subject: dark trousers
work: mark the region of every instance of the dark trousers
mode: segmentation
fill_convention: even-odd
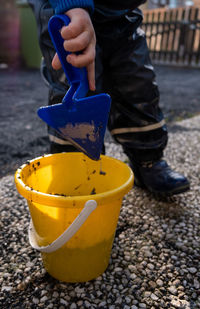
[[[115,140],[122,145],[125,152],[131,159],[139,162],[156,160],[161,158],[167,143],[167,130],[162,112],[159,106],[159,91],[155,79],[155,73],[150,60],[149,53],[144,33],[139,26],[142,20],[140,10],[135,10],[129,16],[123,17],[111,22],[98,23],[94,18],[93,22],[97,38],[96,55],[96,92],[106,92],[110,94],[112,98],[112,103],[108,126],[109,131]],[[54,104],[61,101],[68,88],[67,82],[62,70],[56,71],[52,69],[51,62],[55,52],[48,33],[47,27],[49,18],[53,15],[53,11],[46,0],[29,0],[34,12],[37,21],[39,41],[44,60],[42,67],[42,74],[49,87],[49,104]],[[68,144],[68,142],[63,140],[52,128],[49,128],[49,133],[50,141],[63,145]]]

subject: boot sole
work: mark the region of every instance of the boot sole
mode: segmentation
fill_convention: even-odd
[[[147,188],[150,191],[154,194],[159,197],[170,197],[174,195],[180,194],[186,192],[190,190],[190,186],[188,185],[184,185],[186,186],[183,186],[179,188],[166,192],[153,191]]]

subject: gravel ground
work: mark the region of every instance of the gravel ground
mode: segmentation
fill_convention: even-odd
[[[16,308],[55,308],[62,309],[67,308],[71,309],[86,308],[132,309],[141,308],[200,308],[200,227],[199,223],[200,217],[200,166],[199,161],[200,145],[200,116],[175,123],[170,135],[169,143],[165,156],[172,167],[188,176],[191,181],[191,190],[187,193],[165,200],[154,199],[152,195],[138,188],[133,188],[124,199],[120,215],[109,266],[103,275],[94,280],[86,283],[67,284],[59,282],[49,276],[43,268],[39,253],[31,249],[28,242],[27,231],[29,220],[29,215],[26,202],[16,191],[12,175],[7,175],[0,179],[1,228],[0,281],[1,286],[0,297],[0,307],[5,309]],[[126,158],[120,147],[112,143],[107,143],[107,155],[111,155],[126,161]]]

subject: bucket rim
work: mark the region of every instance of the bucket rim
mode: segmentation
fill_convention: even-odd
[[[23,170],[26,166],[31,164],[44,158],[50,157],[63,154],[69,155],[80,155],[80,152],[67,153],[63,152],[63,153],[50,154],[46,154],[27,161],[18,168],[15,173],[15,181],[16,187],[19,193],[28,201],[49,206],[60,208],[69,207],[73,204],[73,208],[82,208],[82,205],[87,201],[92,199],[96,201],[100,205],[110,201],[123,198],[125,194],[127,194],[132,187],[134,182],[134,175],[131,168],[125,163],[118,159],[104,155],[101,155],[101,159],[103,156],[112,161],[117,161],[122,165],[126,166],[129,171],[129,176],[127,180],[120,186],[111,190],[105,192],[99,193],[93,195],[69,196],[64,196],[53,194],[46,193],[35,190],[24,183],[21,176]],[[117,194],[118,198],[115,198]]]

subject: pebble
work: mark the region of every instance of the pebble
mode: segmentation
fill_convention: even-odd
[[[144,292],[144,297],[147,298],[151,296],[151,292],[147,291]]]
[[[156,283],[153,281],[149,281],[149,286],[153,289],[157,288],[156,287]]]
[[[90,302],[86,300],[84,303],[86,308],[90,308],[91,306]],[[81,300],[81,306],[83,302]],[[79,303],[79,305],[80,305],[80,304]]]
[[[148,266],[147,267],[151,270],[155,269],[154,268],[154,265],[150,263],[146,265]]]
[[[139,308],[146,309],[146,304],[144,303],[139,303]]]
[[[177,294],[177,290],[175,286],[170,286],[168,289],[170,293],[176,295]]]
[[[54,291],[52,295],[54,298],[58,298],[59,297],[59,293],[56,291],[55,292]]]
[[[43,303],[47,301],[48,299],[48,297],[47,296],[43,296],[40,300],[41,303]]]
[[[104,307],[102,308],[106,307],[106,301],[101,302],[99,303],[99,307]]]
[[[61,297],[60,302],[61,304],[67,306],[68,304],[68,302],[62,298]],[[74,307],[74,309],[75,309],[75,308]]]
[[[14,288],[10,286],[3,286],[1,290],[2,292],[6,291],[4,292],[9,292]]]
[[[129,304],[131,303],[131,298],[127,296],[125,298],[126,303]]]
[[[153,292],[151,295],[151,299],[155,301],[159,299]]]
[[[197,271],[198,270],[194,267],[191,267],[188,269],[191,274],[195,274]]]
[[[115,304],[119,304],[119,306],[122,302],[122,298],[121,297],[117,297],[116,302],[115,300]]]
[[[123,269],[121,267],[117,267],[113,270],[116,272],[122,272]]]
[[[187,301],[183,299],[184,300],[180,299],[182,300],[178,299],[172,299],[171,301],[171,305],[175,307],[176,308],[183,309],[181,308],[187,309],[191,309],[190,303]]]
[[[85,292],[85,288],[76,287],[75,290],[76,293],[81,294]]]
[[[194,285],[195,289],[199,290],[200,286],[200,284],[198,280],[194,278]]]
[[[34,297],[33,298],[32,300],[34,304],[39,304],[39,299]]]
[[[43,296],[48,293],[47,292],[46,290],[42,290],[41,292],[41,296]]]
[[[159,278],[156,282],[156,284],[160,287],[164,286],[163,285],[163,281],[160,279]]]

